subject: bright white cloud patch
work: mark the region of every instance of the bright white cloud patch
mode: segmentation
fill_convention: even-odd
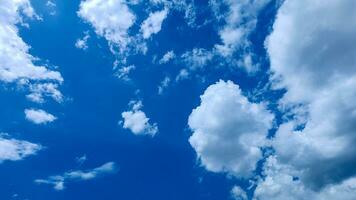
[[[134,14],[127,5],[127,2],[124,0],[83,0],[80,4],[80,8],[78,12],[79,16],[94,27],[96,34],[105,38],[109,43],[118,47],[120,52],[122,53],[127,50],[127,47],[131,40],[129,34],[129,30],[136,20],[136,16]]]
[[[29,87],[30,95],[29,93],[26,97],[30,100],[37,103],[44,103],[45,101],[45,97],[50,97],[54,100],[58,102],[62,102],[63,101],[63,97],[62,93],[58,90],[59,85],[54,83],[40,83],[38,84],[30,84]]]
[[[114,162],[108,162],[99,167],[92,169],[83,171],[81,170],[75,170],[66,172],[62,175],[57,175],[48,177],[48,179],[37,179],[36,178],[35,183],[40,184],[46,184],[53,185],[54,190],[61,190],[65,189],[65,183],[69,182],[78,181],[85,181],[94,179],[99,177],[105,175],[116,173],[118,169],[117,168]]]
[[[251,103],[246,97],[242,95],[239,86],[230,81],[226,82],[220,81],[215,84],[209,86],[201,97],[201,104],[195,109],[194,109],[189,117],[189,126],[194,133],[188,140],[197,153],[202,165],[207,169],[214,172],[227,172],[234,175],[244,177],[248,177],[256,166],[256,162],[262,158],[260,147],[264,145],[268,130],[272,127],[273,115],[267,110],[263,104]]]
[[[37,144],[32,143],[23,140],[9,139],[4,134],[0,134],[0,163],[7,160],[12,161],[22,160],[23,159],[31,155],[35,155],[41,148],[41,146]]]
[[[38,18],[28,0],[19,0],[15,1],[0,1],[0,45],[0,81],[11,82],[22,80],[49,80],[59,82],[64,81],[59,72],[49,70],[44,66],[39,66],[34,64],[32,61],[36,59],[31,55],[29,53],[30,46],[25,43],[19,35],[16,25],[20,24],[24,25],[24,18]]]
[[[134,65],[130,65],[128,66],[124,66],[118,69],[116,73],[116,75],[118,78],[126,81],[130,80],[129,76],[130,72],[136,68]]]
[[[137,101],[133,101],[128,104],[132,107],[130,111],[126,111],[122,113],[123,122],[121,122],[124,129],[130,129],[133,134],[138,135],[149,135],[153,136],[158,132],[158,128],[156,123],[152,124],[149,123],[149,119],[146,115],[141,109],[143,106],[141,101],[135,102]]]
[[[285,87],[287,91],[280,103],[281,109],[290,108],[295,117],[291,120],[281,125],[278,130],[272,144],[276,152],[276,159],[273,170],[265,170],[268,176],[257,188],[256,195],[260,199],[355,199],[356,181],[355,177],[356,149],[354,148],[356,128],[356,45],[356,24],[351,22],[356,21],[355,1],[349,0],[333,0],[326,2],[321,0],[311,1],[302,0],[298,1],[286,0],[280,9],[273,27],[273,31],[267,40],[266,45],[271,62],[272,80],[275,87]],[[272,173],[280,166],[288,169],[281,173]],[[304,122],[306,128],[300,129],[295,128]],[[293,176],[298,177],[298,181],[293,181]]]
[[[36,124],[45,124],[53,121],[57,119],[55,116],[51,114],[46,112],[46,111],[39,109],[26,109],[25,111],[26,119]]]
[[[155,12],[154,13],[150,13],[148,17],[141,25],[141,29],[142,35],[144,39],[148,39],[153,34],[154,34],[158,33],[161,29],[162,23],[167,16],[169,10],[165,9],[164,10]]]

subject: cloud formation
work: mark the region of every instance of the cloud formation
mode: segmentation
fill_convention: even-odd
[[[353,9],[356,5],[353,0],[333,0],[326,3],[322,0],[310,1],[299,1],[285,0],[280,9],[273,27],[273,31],[266,41],[267,50],[270,57],[272,75],[271,80],[275,88],[284,88],[288,90],[279,103],[281,110],[291,116],[279,127],[271,145],[275,150],[275,157],[269,159],[265,167],[266,178],[258,185],[255,196],[258,199],[355,199],[356,175],[355,165],[356,161],[354,144],[356,140],[356,101],[356,69],[355,65],[356,51],[355,43],[356,39],[356,25],[349,22],[356,21],[356,14]]]
[[[9,139],[6,134],[2,133],[0,135],[0,163],[4,161],[16,161],[21,160],[31,155],[35,155],[42,148],[40,145],[28,142],[28,141],[12,139]]]
[[[207,88],[201,97],[201,103],[198,107],[194,109],[190,115],[188,124],[193,133],[189,140],[190,143],[195,150],[203,166],[208,170],[214,172],[227,172],[233,175],[244,177],[249,177],[255,169],[257,161],[263,157],[260,148],[265,145],[265,139],[269,130],[272,126],[272,122],[274,117],[266,108],[263,104],[253,103],[248,100],[242,93],[239,86],[230,81],[220,81]]]
[[[103,165],[93,169],[87,170],[81,171],[83,170],[77,170],[65,172],[63,175],[59,175],[51,176],[46,179],[37,179],[36,178],[35,183],[40,184],[44,184],[53,185],[54,190],[64,190],[65,188],[65,184],[69,182],[78,181],[86,181],[94,179],[102,176],[111,174],[116,173],[118,169],[117,168],[116,164],[113,162],[109,162],[104,164]]]
[[[143,38],[146,39],[150,38],[152,34],[157,34],[161,29],[162,24],[165,18],[167,17],[168,11],[169,10],[165,9],[163,10],[154,12],[149,14],[148,18],[143,21],[141,25],[141,30]]]

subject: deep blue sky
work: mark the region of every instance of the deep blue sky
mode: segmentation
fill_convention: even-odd
[[[154,56],[160,57],[172,49],[178,55],[197,47],[210,49],[219,41],[215,23],[209,23],[198,29],[188,27],[180,12],[171,12],[162,26],[162,30],[148,42],[148,51],[146,55],[134,55],[129,58],[130,62],[138,67],[130,75],[131,81],[123,81],[114,76],[112,67],[116,57],[109,50],[107,42],[104,38],[98,37],[90,26],[77,16],[80,0],[56,1],[56,15],[50,16],[45,0],[31,1],[37,13],[43,17],[44,21],[29,21],[30,28],[20,27],[20,34],[24,41],[31,46],[30,54],[40,58],[42,62],[57,66],[64,79],[60,89],[66,99],[62,104],[49,100],[43,106],[48,111],[57,115],[57,121],[44,125],[37,125],[25,120],[23,110],[29,107],[39,107],[24,98],[26,91],[16,91],[7,85],[1,85],[0,96],[1,101],[0,124],[0,131],[10,133],[18,139],[28,140],[46,147],[35,156],[31,156],[19,162],[5,162],[0,165],[0,199],[12,199],[13,194],[19,194],[14,199],[46,200],[67,199],[103,199],[108,200],[121,199],[140,200],[144,199],[165,200],[215,200],[230,199],[230,188],[237,183],[245,189],[248,182],[232,178],[228,178],[223,174],[209,172],[199,165],[195,152],[188,142],[191,132],[186,124],[191,110],[199,105],[199,97],[207,87],[220,79],[233,81],[241,87],[243,92],[247,93],[258,87],[259,83],[263,85],[269,78],[265,75],[269,64],[263,44],[272,24],[276,10],[274,1],[259,13],[257,28],[251,34],[252,50],[261,61],[261,71],[253,75],[247,75],[243,69],[231,69],[227,66],[216,67],[219,60],[209,64],[203,72],[196,72],[206,78],[204,83],[198,78],[192,78],[171,84],[162,95],[157,95],[157,87],[166,75],[174,77],[182,67],[182,63],[177,62],[161,65],[151,62]],[[49,185],[38,185],[34,183],[35,179],[62,173],[71,169],[91,169],[109,161],[116,162],[120,169],[117,174],[86,181],[70,182],[64,191],[56,191]],[[147,136],[136,136],[121,127],[118,123],[121,119],[121,113],[128,108],[127,103],[133,99],[143,100],[145,114],[159,126],[159,132],[154,138]],[[207,1],[195,1],[199,11],[198,24],[212,16]],[[85,51],[75,48],[74,43],[78,38],[83,36],[83,31],[88,31],[91,37],[88,42],[89,48]],[[86,154],[88,159],[81,167],[76,163],[75,158]],[[278,95],[271,93],[264,93],[262,99],[276,99]],[[134,94],[138,88],[140,93]]]

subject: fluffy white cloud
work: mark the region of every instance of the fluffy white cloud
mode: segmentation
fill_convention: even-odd
[[[22,160],[23,159],[31,155],[35,155],[41,148],[41,146],[37,144],[31,143],[27,141],[22,140],[10,139],[5,136],[7,135],[2,133],[0,136],[0,163],[7,160],[12,161]]]
[[[159,60],[159,64],[165,64],[167,63],[176,57],[175,53],[173,52],[175,51],[168,51],[167,53],[163,55],[163,57]]]
[[[209,86],[201,97],[201,104],[191,112],[188,123],[193,133],[189,140],[190,143],[197,153],[202,165],[207,169],[214,172],[227,172],[234,175],[247,178],[256,167],[256,162],[262,158],[262,154],[260,149],[265,143],[265,139],[269,130],[272,126],[272,122],[274,117],[266,108],[263,104],[251,103],[246,97],[242,95],[239,86],[230,81],[226,82],[220,81],[215,84]]]
[[[11,82],[22,80],[47,80],[59,82],[64,81],[60,73],[48,69],[44,66],[39,66],[34,64],[32,61],[36,59],[31,55],[29,53],[30,46],[25,43],[19,35],[17,25],[20,24],[24,25],[24,18],[38,18],[28,0],[19,0],[15,1],[0,1],[0,45],[0,81]]]
[[[135,21],[136,17],[130,9],[127,4],[126,0],[83,0],[80,4],[80,8],[78,12],[78,15],[87,22],[91,24],[95,30],[96,34],[105,38],[112,45],[119,47],[119,52],[123,53],[123,52],[127,50],[127,46],[132,40],[128,33]]]
[[[154,12],[155,13],[150,13],[147,19],[143,21],[143,22],[141,25],[141,30],[143,38],[146,39],[150,38],[152,34],[157,34],[161,29],[162,24],[165,18],[167,17],[168,11],[167,9],[163,9],[165,10]]]
[[[112,174],[117,172],[117,168],[114,162],[108,162],[99,167],[92,169],[83,171],[81,170],[77,170],[65,172],[63,175],[57,175],[48,177],[48,179],[37,179],[36,178],[35,183],[40,184],[46,184],[53,185],[54,189],[57,190],[61,190],[65,189],[65,183],[75,181],[85,181],[97,178],[98,177],[109,174]]]
[[[133,134],[137,135],[149,135],[153,136],[158,132],[158,128],[156,123],[152,124],[149,123],[149,119],[146,115],[141,109],[143,106],[141,101],[132,101],[128,104],[132,107],[130,111],[126,111],[122,113],[123,123],[122,121],[120,122],[125,129],[130,129]]]
[[[26,119],[36,124],[45,124],[53,121],[57,119],[54,115],[51,114],[46,112],[46,111],[39,109],[27,109],[23,112],[25,112]]]
[[[295,115],[293,119],[281,125],[278,130],[272,144],[276,152],[277,165],[287,167],[289,172],[269,175],[263,183],[256,189],[256,195],[262,199],[263,194],[268,199],[355,199],[355,178],[356,149],[354,148],[356,128],[356,89],[356,46],[352,44],[356,43],[356,24],[349,22],[356,21],[356,14],[353,9],[356,4],[351,0],[333,0],[326,2],[321,0],[311,1],[302,0],[298,1],[286,0],[280,9],[273,27],[273,31],[265,43],[270,57],[273,85],[278,88],[285,87],[287,91],[280,103],[281,109],[287,108],[291,114]],[[296,128],[302,124],[306,126],[301,129]],[[298,177],[298,181],[293,181],[293,176]],[[290,171],[296,171],[296,174],[291,175]],[[272,192],[266,195],[267,190]],[[312,197],[308,198],[309,192]]]

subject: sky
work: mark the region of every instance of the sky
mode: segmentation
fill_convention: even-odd
[[[167,0],[0,0],[0,200],[72,200],[76,199],[95,200],[99,199],[112,200],[183,200],[352,200],[356,199],[356,74],[356,2],[352,0]]]

